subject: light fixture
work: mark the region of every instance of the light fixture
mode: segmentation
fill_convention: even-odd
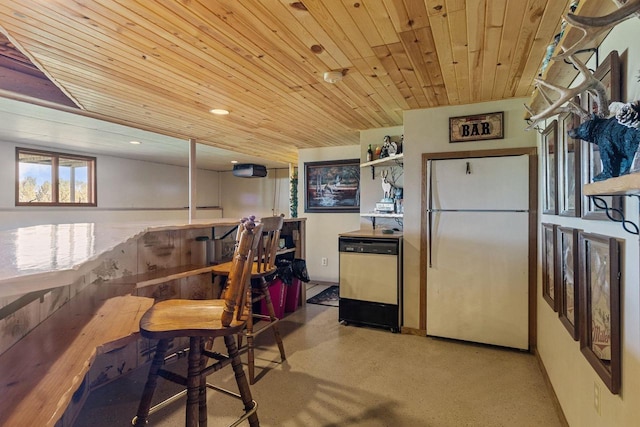
[[[229,111],[224,109],[211,109],[210,112],[216,115],[228,115],[229,113]]]
[[[139,141],[133,140],[128,143],[135,145],[139,145],[142,143]]]
[[[239,162],[236,160],[231,160],[232,165],[233,164],[237,164]]]
[[[329,83],[334,84],[342,80],[343,76],[342,72],[340,71],[329,71],[324,73],[323,78],[324,76],[324,81]]]

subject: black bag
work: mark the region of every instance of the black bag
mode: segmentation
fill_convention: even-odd
[[[292,265],[293,275],[303,282],[308,283],[310,280],[306,266],[306,261],[303,259],[293,259]]]
[[[276,262],[277,270],[276,275],[287,285],[291,285],[293,276],[306,283],[310,281],[306,265],[306,261],[302,259],[294,259],[293,261],[285,259],[277,259]]]

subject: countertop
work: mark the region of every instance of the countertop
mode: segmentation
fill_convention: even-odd
[[[219,226],[232,226],[240,223],[238,218],[218,218],[208,220],[160,221],[117,223],[85,223],[40,225],[0,231],[0,297],[14,295],[66,285],[72,282],[101,261],[101,257],[122,243],[135,239],[147,232],[214,227]]]
[[[393,239],[400,239],[403,237],[403,233],[400,231],[396,231],[392,234],[383,234],[382,229],[363,229],[339,234],[339,237],[357,237],[370,238]]]

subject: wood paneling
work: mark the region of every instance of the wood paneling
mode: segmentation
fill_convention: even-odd
[[[269,160],[296,162],[298,148],[359,144],[359,129],[401,125],[403,110],[488,101],[530,95],[547,46],[560,28],[561,16],[568,8],[569,0],[303,0],[207,0],[175,1],[116,0],[108,2],[87,2],[76,0],[7,0],[0,3],[0,29],[8,36],[8,40],[83,111],[107,120],[246,154],[258,154]],[[324,71],[342,71],[344,80],[334,85],[322,81]],[[230,109],[231,115],[217,118],[208,112],[212,108]]]

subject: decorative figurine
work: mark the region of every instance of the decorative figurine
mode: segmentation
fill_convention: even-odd
[[[388,174],[388,170],[385,170],[381,172],[382,183],[381,183],[383,191],[383,196],[385,201],[391,198],[391,191],[392,185],[387,179]]]
[[[640,142],[640,130],[634,127],[629,127],[622,124],[614,117],[608,119],[600,118],[594,114],[591,119],[586,121],[576,128],[569,130],[568,135],[572,138],[579,139],[596,144],[599,148],[602,165],[602,172],[593,178],[593,181],[601,181],[610,178],[628,174],[632,165],[637,150]]]
[[[388,170],[384,170],[381,172],[381,176],[382,182],[381,182],[383,193],[383,198],[380,202],[376,203],[376,211],[383,213],[393,213],[395,208],[395,204],[392,195],[392,190],[393,186],[387,179],[388,174]]]
[[[386,139],[390,138],[387,136],[382,146],[380,156],[379,154],[379,158],[384,158],[389,157],[390,154],[389,153],[390,142]]]

